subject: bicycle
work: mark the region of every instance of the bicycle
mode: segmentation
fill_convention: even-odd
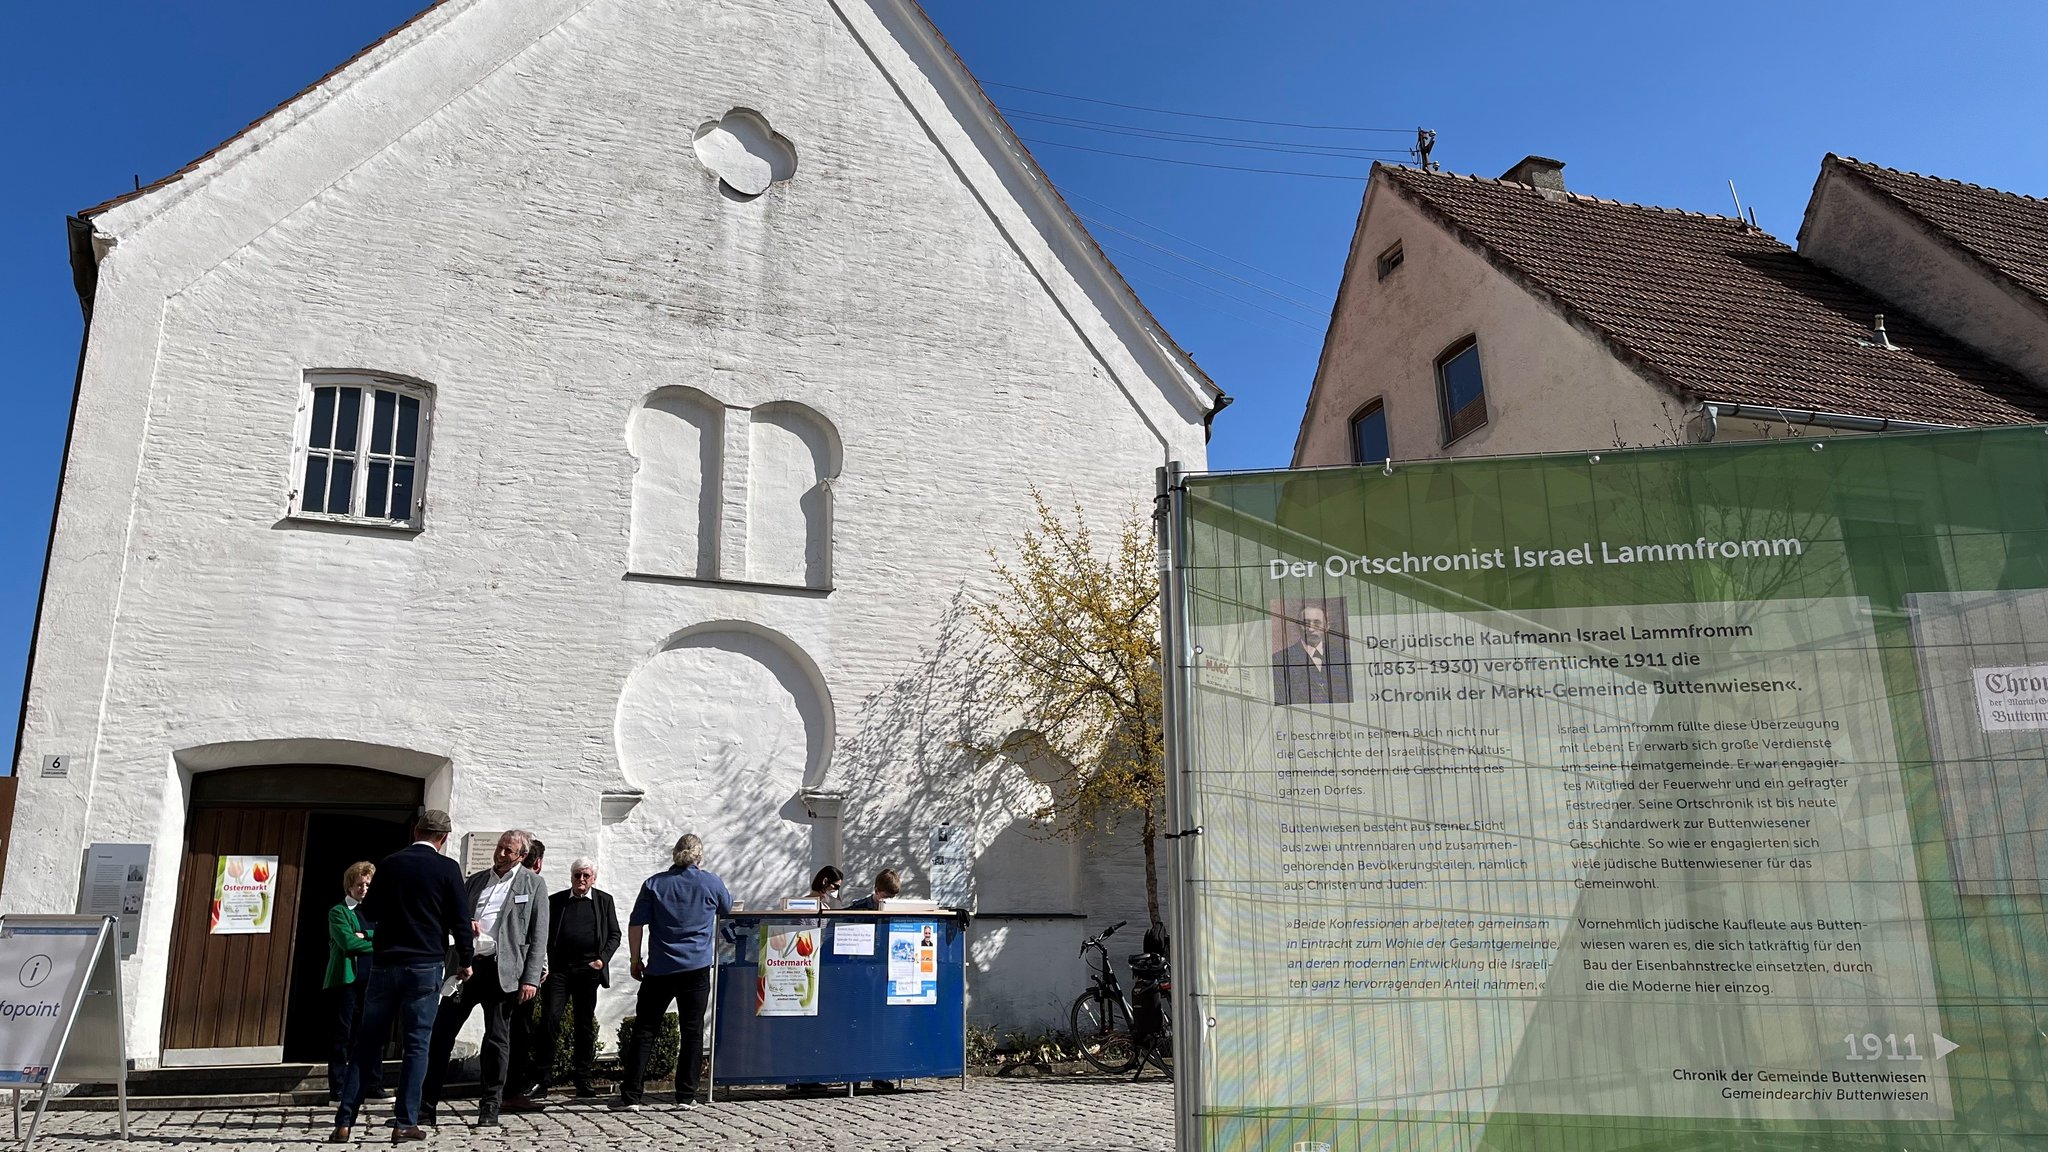
[[[1104,943],[1128,922],[1120,922],[1083,941],[1079,956],[1085,960],[1091,948],[1096,952],[1100,963],[1091,965],[1091,987],[1075,1000],[1070,1010],[1070,1028],[1083,1059],[1099,1070],[1112,1074],[1135,1071],[1142,1076],[1144,1063],[1150,1062],[1171,1074],[1165,1060],[1171,1053],[1170,982],[1167,978],[1164,957],[1142,952],[1132,957],[1134,978],[1133,993],[1140,999],[1138,1012],[1126,997]]]
[[[1083,1059],[1101,1071],[1116,1074],[1137,1068],[1142,1057],[1132,1034],[1132,1012],[1103,942],[1129,922],[1123,920],[1082,942],[1079,955],[1085,961],[1091,948],[1099,955],[1099,965],[1091,965],[1091,986],[1076,999],[1070,1010],[1070,1029]]]

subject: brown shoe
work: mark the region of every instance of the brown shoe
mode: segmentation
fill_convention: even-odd
[[[392,1140],[394,1144],[412,1141],[424,1141],[427,1137],[427,1133],[420,1127],[415,1126],[411,1127],[398,1127],[393,1129]]]
[[[337,1126],[327,1139],[327,1143],[340,1144],[351,1142],[351,1128],[347,1126]]]

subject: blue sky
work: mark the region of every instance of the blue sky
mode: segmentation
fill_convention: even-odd
[[[1417,125],[1437,132],[1436,160],[1449,170],[1497,176],[1527,152],[1561,158],[1573,190],[1629,201],[1727,213],[1731,178],[1767,230],[1791,241],[1824,152],[2048,196],[2039,66],[2048,42],[2048,4],[2004,3],[1801,2],[1705,4],[1295,0],[1254,5],[1216,0],[927,0],[931,15],[1035,147],[1039,159],[1171,331],[1238,402],[1217,423],[1210,463],[1232,469],[1286,464],[1356,213],[1370,149],[1405,150]],[[0,455],[0,708],[12,709],[20,694],[82,328],[66,260],[65,215],[177,169],[415,12],[420,0],[309,4],[248,0],[11,5],[0,60],[7,179],[0,182],[0,314],[11,378]],[[1235,171],[1201,165],[1256,167],[1352,179]]]

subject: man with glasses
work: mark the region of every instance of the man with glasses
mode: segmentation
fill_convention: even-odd
[[[574,1043],[571,1061],[571,1076],[577,1097],[588,1098],[597,1095],[592,1081],[596,1038],[595,1006],[599,988],[609,987],[610,963],[622,940],[613,896],[595,887],[598,872],[593,861],[578,857],[570,866],[570,886],[550,896],[549,974],[543,989],[543,1010],[535,1047],[536,1066],[545,1083],[552,1071],[564,1008],[573,1008]]]

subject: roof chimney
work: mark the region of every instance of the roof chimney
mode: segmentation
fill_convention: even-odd
[[[1561,192],[1567,191],[1561,172],[1565,165],[1563,161],[1530,154],[1501,176],[1500,180],[1530,185],[1539,189]]]

